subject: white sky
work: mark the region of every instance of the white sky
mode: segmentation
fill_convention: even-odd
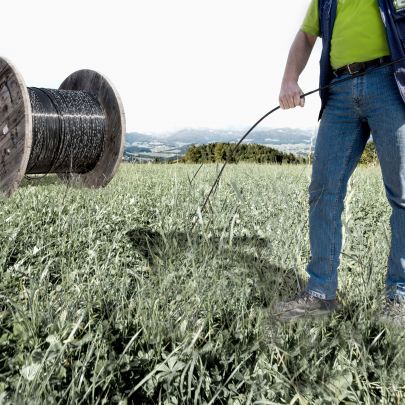
[[[278,104],[279,87],[289,47],[303,19],[310,0],[114,0],[59,0],[13,0],[2,3],[2,39],[0,43],[0,54],[11,60],[21,72],[28,86],[57,88],[64,78],[76,70],[86,68],[97,70],[109,77],[118,89],[125,107],[128,131],[163,132],[186,128],[245,128],[251,125],[266,112]],[[316,127],[320,101],[316,94],[307,99],[306,107],[288,111],[279,111],[268,118],[262,127]],[[308,91],[318,87],[320,45],[319,40],[300,82],[303,91]]]

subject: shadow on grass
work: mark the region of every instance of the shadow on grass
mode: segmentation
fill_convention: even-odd
[[[304,281],[294,269],[282,267],[269,261],[270,241],[264,238],[256,237],[233,237],[231,244],[228,238],[213,236],[207,237],[203,235],[176,231],[164,234],[145,228],[137,228],[126,232],[135,250],[153,267],[157,259],[167,258],[167,253],[176,250],[184,254],[190,251],[202,249],[206,252],[212,252],[213,257],[219,252],[226,261],[242,268],[241,273],[248,274],[254,278],[260,301],[264,307],[270,306],[275,299],[289,297],[304,287]]]
[[[54,174],[50,174],[48,175],[26,175],[23,179],[20,186],[18,187],[39,186],[59,185],[63,184],[59,178]]]

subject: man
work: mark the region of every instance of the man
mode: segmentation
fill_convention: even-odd
[[[288,320],[303,316],[326,314],[336,310],[337,273],[342,242],[341,219],[348,180],[353,172],[362,154],[371,131],[380,162],[387,198],[393,210],[390,221],[392,234],[386,281],[387,303],[384,310],[385,315],[405,326],[405,72],[405,62],[400,62],[394,66],[381,66],[392,60],[397,60],[405,55],[402,42],[405,38],[405,0],[312,0],[303,24],[290,49],[279,96],[280,106],[284,109],[305,106],[297,80],[306,65],[318,35],[323,39],[323,50],[321,60],[321,87],[359,72],[371,70],[368,74],[344,82],[321,92],[322,106],[320,116],[321,120],[315,148],[311,182],[309,188],[309,222],[311,258],[307,268],[309,280],[305,290],[292,300],[275,304],[275,312],[281,320]]]

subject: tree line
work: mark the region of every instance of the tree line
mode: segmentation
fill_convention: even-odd
[[[239,146],[237,151],[232,156],[235,144],[225,143],[211,143],[202,145],[191,145],[188,149],[185,155],[181,158],[180,162],[185,163],[210,163],[223,162],[226,160],[231,163],[243,162],[260,163],[295,164],[308,163],[313,161],[313,153],[307,158],[297,156],[291,153],[285,153],[270,147],[258,144],[243,144]],[[368,142],[362,155],[359,163],[363,165],[374,165],[379,163],[374,143]]]
[[[226,160],[231,163],[243,162],[262,163],[295,164],[306,163],[306,159],[302,157],[298,157],[291,153],[285,153],[270,147],[258,144],[243,144],[233,153],[236,144],[226,143],[211,143],[197,146],[192,144],[181,161],[185,163],[208,163],[223,162]]]
[[[365,149],[360,160],[360,164],[367,165],[375,165],[379,163],[375,147],[374,142],[368,142],[366,145]]]

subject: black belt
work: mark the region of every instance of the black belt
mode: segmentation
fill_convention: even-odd
[[[391,56],[386,56],[378,58],[369,61],[363,62],[358,62],[347,65],[332,71],[336,78],[344,74],[348,74],[352,75],[363,72],[369,67],[378,66],[388,62],[391,60]]]

